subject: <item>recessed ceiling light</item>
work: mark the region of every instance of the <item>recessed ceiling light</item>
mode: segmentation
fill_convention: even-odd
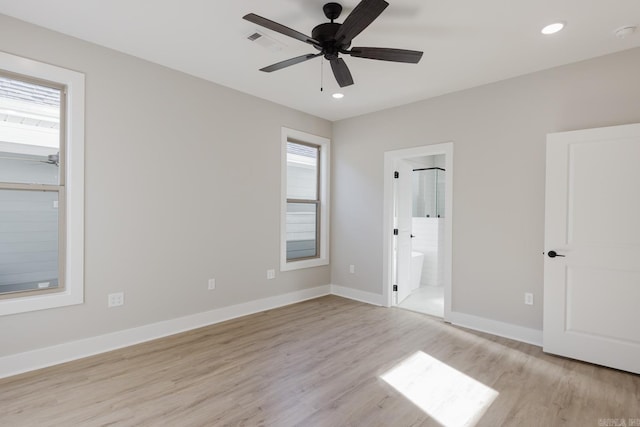
[[[334,93],[332,96],[333,98],[338,99],[342,99],[344,96],[344,94],[340,93]]]
[[[545,35],[549,35],[554,34],[560,31],[565,27],[565,23],[563,22],[557,22],[548,25],[544,27],[541,31],[541,33]]]

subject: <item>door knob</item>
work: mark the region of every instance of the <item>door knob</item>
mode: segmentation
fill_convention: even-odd
[[[548,256],[551,258],[560,257],[565,257],[565,255],[561,255],[556,252],[557,251],[552,250],[548,252]]]

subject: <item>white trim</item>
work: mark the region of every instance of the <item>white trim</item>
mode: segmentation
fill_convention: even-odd
[[[65,185],[66,215],[65,291],[60,292],[0,300],[0,316],[44,309],[80,304],[84,303],[84,122],[85,78],[84,74],[74,71],[5,53],[0,51],[0,68],[15,73],[62,84],[67,89],[66,106],[66,128],[67,134],[65,150],[66,154],[66,181]]]
[[[392,234],[394,226],[393,221],[393,192],[393,172],[397,169],[399,161],[418,157],[445,154],[446,179],[445,188],[445,238],[444,289],[444,320],[449,322],[452,309],[452,253],[453,241],[452,237],[453,187],[454,170],[453,166],[454,142],[444,143],[384,152],[384,175],[383,231],[383,306],[392,307],[392,292],[393,280],[392,275],[393,253],[393,245]]]
[[[281,203],[280,226],[280,271],[288,271],[312,267],[329,265],[329,233],[330,221],[329,217],[330,209],[330,173],[330,140],[326,138],[287,128],[282,126],[281,135]],[[287,262],[286,247],[286,220],[287,198],[287,143],[289,139],[293,139],[321,146],[320,156],[320,253],[318,258]]]
[[[458,312],[450,312],[450,323],[454,325],[518,341],[542,347],[542,330],[538,330],[516,325],[485,318]]]
[[[326,285],[261,299],[169,320],[57,345],[16,354],[0,357],[0,378],[6,377],[102,353],[160,338],[244,316],[316,298],[330,294],[331,285]]]
[[[332,284],[330,286],[331,294],[345,298],[378,306],[383,306],[383,296],[379,294],[376,294],[364,291]]]
[[[556,143],[559,141],[567,143],[582,142],[586,142],[590,141],[597,142],[610,139],[612,131],[616,132],[615,139],[637,138],[638,128],[640,127],[640,123],[595,128],[575,130],[571,131],[559,132],[547,134],[547,142]]]

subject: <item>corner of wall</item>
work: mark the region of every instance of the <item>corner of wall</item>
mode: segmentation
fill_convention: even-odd
[[[379,294],[376,294],[351,288],[332,284],[330,286],[331,294],[345,298],[378,306],[383,306],[383,296]]]

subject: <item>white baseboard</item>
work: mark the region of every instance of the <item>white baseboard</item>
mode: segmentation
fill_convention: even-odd
[[[271,309],[280,307],[331,294],[331,284],[317,287],[212,310],[187,316],[93,337],[26,352],[0,357],[0,378],[7,377],[30,371],[63,363],[156,339],[205,326]]]
[[[378,306],[383,306],[383,299],[382,295],[336,285],[326,285],[253,301],[142,326],[26,352],[0,357],[0,378],[7,377],[114,350],[240,317],[316,298],[330,294]],[[452,324],[471,329],[540,346],[542,345],[542,331],[536,330],[453,311],[450,318]]]
[[[330,286],[331,294],[350,299],[374,305],[381,306],[383,305],[383,296],[381,295],[355,289],[332,284]]]
[[[452,324],[466,328],[527,343],[542,347],[542,331],[485,318],[458,312],[450,312],[450,320]]]

